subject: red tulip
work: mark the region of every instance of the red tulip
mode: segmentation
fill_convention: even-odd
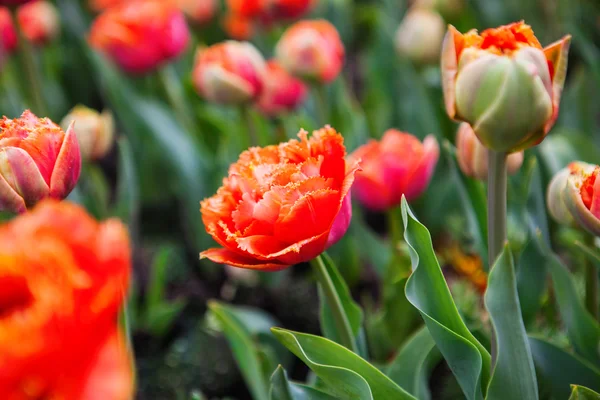
[[[19,8],[17,12],[17,20],[23,31],[24,36],[30,41],[35,44],[40,45],[46,44],[56,38],[60,32],[60,18],[56,7],[51,3],[47,1],[36,1],[24,5]]]
[[[419,196],[426,188],[433,174],[439,155],[439,147],[436,139],[431,135],[426,137],[422,144],[415,136],[393,129],[386,131],[380,142],[373,140],[354,151],[351,155],[351,160],[361,160],[361,170],[357,175],[353,191],[358,197],[359,201],[369,208],[378,211],[384,211],[396,206],[400,203],[403,194],[409,202]]]
[[[208,258],[215,262],[246,268],[270,271],[283,269],[291,265],[311,260],[340,239],[348,228],[351,217],[350,189],[358,168],[357,163],[346,163],[345,158],[346,153],[343,143],[343,137],[332,128],[327,127],[313,133],[311,137],[304,130],[299,133],[299,139],[263,148],[254,147],[242,153],[238,161],[230,166],[229,174],[215,195],[201,202],[202,218],[207,231],[222,247],[210,249],[201,253],[201,258]]]
[[[259,109],[264,115],[273,116],[296,109],[305,99],[307,92],[307,87],[303,82],[292,76],[280,66],[276,60],[270,60],[267,64],[266,76],[264,82],[264,89],[257,103]]]
[[[179,56],[185,49],[189,41],[190,34],[183,14],[171,1],[155,0],[137,0],[105,10],[94,22],[91,29],[89,40],[92,46],[102,51],[126,71],[132,73],[144,73],[154,70],[162,64]]]
[[[9,10],[4,7],[0,7],[0,61],[1,61],[3,54],[10,54],[17,48],[18,42],[17,33]]]

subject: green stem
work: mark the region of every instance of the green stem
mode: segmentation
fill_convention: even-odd
[[[284,121],[282,117],[276,117],[275,120],[275,132],[276,140],[281,143],[286,142],[289,140],[286,134],[286,129]]]
[[[335,324],[340,335],[341,344],[352,351],[356,353],[357,351],[351,327],[347,316],[345,312],[340,299],[337,293],[333,282],[327,271],[321,254],[311,261],[311,265],[333,315]]]
[[[34,49],[31,43],[26,39],[19,23],[15,23],[18,39],[19,46],[18,50],[20,63],[26,78],[29,84],[29,90],[32,103],[33,112],[39,116],[44,117],[48,116],[48,108],[43,95],[40,73],[36,65]],[[12,9],[14,21],[18,21],[17,16],[17,11],[16,7]]]
[[[398,247],[399,244],[402,240],[401,211],[400,207],[394,207],[387,211],[386,215],[388,231],[394,254],[396,254],[399,252]]]
[[[327,100],[327,89],[325,85],[317,83],[313,85],[313,91],[315,100],[315,104],[318,117],[319,121],[318,120],[319,124],[323,126],[330,123],[329,118],[329,106]]]
[[[507,239],[506,227],[507,219],[507,167],[506,163],[507,155],[508,154],[489,150],[488,169],[488,255],[489,271],[493,268],[494,263],[500,253],[501,253]],[[495,334],[492,327],[492,348],[491,350],[492,366],[494,366],[497,354],[497,344],[495,338]]]
[[[245,123],[248,135],[249,143],[250,146],[246,147],[254,146],[258,146],[259,144],[256,127],[254,121],[250,112],[250,106],[246,104],[240,105],[240,111],[242,118],[243,122]]]
[[[598,300],[599,285],[598,274],[598,269],[586,254],[584,267],[585,269],[585,305],[590,314],[597,320],[599,319]],[[590,236],[589,244],[588,246],[593,249],[595,248],[594,241],[594,237]]]
[[[195,125],[187,109],[185,97],[178,75],[171,64],[168,64],[158,71],[160,81],[169,103],[178,119],[189,134],[193,134],[195,131]]]

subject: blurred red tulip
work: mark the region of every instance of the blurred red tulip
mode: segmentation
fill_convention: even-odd
[[[256,99],[262,93],[266,68],[266,64],[262,56],[254,46],[248,42],[226,41],[198,51],[193,72],[193,81],[197,91],[203,97],[212,102],[226,104],[240,104]]]
[[[61,199],[65,198],[75,186],[79,178],[81,166],[80,152],[77,139],[71,125],[65,133],[62,129],[47,118],[39,119],[27,109],[19,119],[9,119],[5,117],[0,122],[0,211],[25,212],[27,207],[32,206],[40,200],[46,197]]]
[[[325,83],[333,81],[339,74],[343,66],[345,50],[339,35],[335,27],[329,22],[325,20],[304,20],[296,23],[286,30],[277,44],[275,52],[277,59],[286,70],[296,76]]]
[[[254,25],[253,20],[249,18],[235,13],[227,13],[223,18],[223,28],[229,37],[238,40],[247,40],[251,38],[254,32]]]
[[[230,166],[229,177],[223,180],[223,185],[214,196],[201,202],[202,218],[208,233],[223,247],[210,249],[201,253],[201,258],[208,258],[215,262],[246,268],[270,271],[283,269],[291,265],[311,260],[320,254],[344,235],[349,225],[351,217],[351,203],[349,191],[354,180],[354,175],[358,168],[357,163],[348,163],[345,159],[346,152],[343,143],[343,137],[332,128],[326,127],[313,133],[309,140],[305,131],[299,133],[300,140],[294,140],[264,148],[254,147],[242,153],[238,161]]]
[[[132,398],[134,381],[130,353],[125,339],[118,326],[118,314],[127,293],[130,271],[130,254],[128,234],[124,226],[115,219],[99,224],[80,207],[69,203],[45,200],[31,211],[0,227],[0,303],[1,307],[0,330],[0,399],[29,399],[128,400]]]
[[[270,60],[267,64],[266,74],[264,82],[264,89],[258,101],[257,106],[262,113],[268,116],[274,116],[296,109],[305,99],[307,92],[307,87],[302,81],[292,76],[278,64],[277,60]]]
[[[60,18],[56,8],[52,3],[42,0],[32,2],[19,7],[17,14],[17,20],[23,31],[24,36],[30,41],[37,45],[43,45],[55,39],[60,34]]]
[[[91,28],[89,40],[92,46],[102,51],[126,71],[132,73],[147,73],[157,68],[162,64],[179,56],[185,49],[189,41],[190,35],[183,13],[170,1],[154,0],[137,0],[110,8],[97,17]]]
[[[0,6],[11,6],[24,4],[30,2],[34,0],[0,0]]]
[[[439,155],[439,148],[436,138],[431,135],[427,136],[422,144],[415,136],[393,129],[385,132],[380,142],[373,140],[354,151],[351,155],[351,160],[360,160],[362,170],[357,174],[355,184],[353,189],[360,202],[370,209],[378,211],[385,211],[400,204],[403,195],[410,201],[416,198],[426,189],[433,174]]]
[[[7,55],[12,53],[16,49],[18,42],[17,33],[9,10],[4,7],[0,7],[0,62],[3,55]]]
[[[217,10],[218,5],[216,0],[176,0],[176,2],[179,7],[186,15],[189,19],[195,23],[200,24],[206,23],[210,21],[214,16]]]

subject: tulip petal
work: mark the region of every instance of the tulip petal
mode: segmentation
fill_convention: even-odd
[[[450,24],[442,45],[441,63],[442,83],[446,110],[450,118],[455,118],[457,114],[455,102],[455,84],[458,67],[458,60],[459,50],[457,43],[462,42],[463,35],[455,28]]]
[[[6,181],[23,200],[27,206],[32,206],[40,200],[48,195],[49,189],[35,162],[32,158],[25,150],[15,147],[8,147],[1,150],[0,157],[0,173]]]
[[[600,220],[600,178],[596,177],[596,179],[594,183],[592,201],[590,208],[590,212],[598,219]]]
[[[587,230],[594,235],[600,236],[600,221],[584,204],[581,196],[580,189],[583,178],[585,174],[572,174],[568,177],[564,195],[565,202],[572,216],[573,216],[580,226]],[[593,169],[593,166],[588,167]]]
[[[23,213],[26,211],[26,207],[25,202],[21,196],[12,188],[0,173],[0,211],[10,211],[18,213]]]
[[[437,141],[433,135],[429,135],[424,139],[423,146],[423,156],[418,166],[413,173],[412,176],[407,179],[408,184],[406,186],[404,194],[408,202],[420,195],[427,186],[434,172],[439,156],[439,146]]]
[[[331,227],[326,245],[326,249],[339,241],[344,235],[348,229],[351,221],[352,216],[351,193],[349,191],[342,201],[342,205]]]
[[[275,261],[263,261],[252,258],[246,257],[240,254],[224,248],[212,248],[200,253],[200,259],[207,258],[215,263],[231,265],[236,267],[259,270],[270,271],[276,271],[284,269],[290,266],[292,264],[281,264]]]
[[[567,35],[560,40],[551,44],[543,49],[546,58],[552,67],[551,73],[553,94],[552,96],[553,110],[552,116],[545,126],[546,132],[548,132],[558,117],[559,105],[566,76],[568,60],[568,53],[571,39],[571,35]]]
[[[128,400],[132,398],[134,386],[134,378],[131,355],[126,340],[119,331],[115,331],[113,334],[109,335],[106,341],[98,353],[92,369],[87,379],[80,399],[85,400],[103,400],[107,399],[116,400]]]
[[[56,161],[52,174],[50,182],[50,196],[54,198],[61,199],[65,198],[74,188],[79,178],[81,169],[81,159],[78,141],[73,128],[72,122],[65,135],[64,140]]]

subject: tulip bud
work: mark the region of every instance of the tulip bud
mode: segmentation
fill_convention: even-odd
[[[549,184],[547,191],[547,206],[550,214],[554,220],[561,224],[568,225],[574,225],[575,221],[568,208],[565,201],[565,189],[567,185],[567,181],[571,173],[569,166],[559,171],[552,179]]]
[[[152,71],[166,62],[178,57],[185,49],[189,41],[190,34],[183,14],[171,1],[157,0],[147,0],[121,4],[108,9],[95,19],[91,27],[89,41],[92,46],[100,50],[108,56],[122,68],[129,73],[140,74]]]
[[[445,17],[454,17],[459,15],[464,8],[464,0],[415,0],[414,7],[418,8],[422,8],[431,9],[435,10]]]
[[[299,106],[306,97],[307,89],[304,83],[291,75],[286,71],[280,67],[277,61],[272,60],[267,63],[264,91],[258,101],[257,106],[262,113],[269,116],[274,116],[289,111],[293,110]]]
[[[19,8],[17,14],[18,22],[22,29],[25,37],[31,42],[37,45],[43,45],[49,43],[59,35],[60,31],[60,18],[56,7],[51,3],[47,1],[36,1],[24,5]]]
[[[469,124],[462,122],[459,126],[456,138],[457,156],[457,161],[462,172],[467,176],[481,180],[487,180],[488,168],[488,149],[483,146],[477,138]],[[507,169],[509,174],[515,174],[520,168],[524,159],[524,151],[513,153],[508,155],[507,160]]]
[[[3,59],[4,55],[10,55],[16,48],[18,43],[16,30],[9,10],[4,7],[0,7],[0,61]]]
[[[600,179],[597,179],[600,172],[600,166],[579,162],[573,162],[569,166],[570,173],[568,177],[564,195],[565,203],[571,215],[580,226],[595,236],[600,236]]]
[[[223,28],[229,37],[238,40],[247,40],[251,38],[254,32],[254,27],[253,23],[251,19],[236,13],[227,13],[223,18]]]
[[[73,122],[75,132],[83,159],[88,160],[97,160],[103,158],[108,152],[113,145],[114,137],[114,122],[112,114],[106,110],[101,113],[84,106],[78,105],[71,110],[63,119],[61,123],[61,127],[66,130]]]
[[[215,14],[217,6],[216,0],[177,0],[177,3],[180,9],[195,23],[199,24],[203,24],[208,22],[212,19]]]
[[[263,84],[266,71],[266,63],[259,51],[249,42],[226,41],[198,51],[193,72],[193,82],[199,94],[208,100],[216,103],[229,104],[242,104],[258,98],[263,89]]]
[[[338,33],[332,24],[324,20],[304,20],[296,23],[286,30],[277,44],[275,51],[277,60],[290,73],[299,77],[323,83],[331,82],[336,78],[342,69],[344,58],[344,48]]]
[[[373,140],[360,147],[351,154],[350,159],[360,161],[361,170],[356,175],[353,191],[358,197],[359,201],[369,208],[376,211],[385,211],[400,204],[403,195],[410,201],[418,197],[426,188],[433,174],[439,155],[439,147],[437,141],[433,135],[426,136],[422,144],[415,136],[391,128],[383,136],[380,142]]]
[[[440,52],[445,31],[445,24],[443,19],[437,12],[426,9],[411,9],[407,13],[400,24],[395,35],[395,46],[397,51],[400,56],[406,56],[414,62],[421,64],[426,64],[438,62],[440,57]]]
[[[43,198],[48,197],[59,199],[65,198],[75,186],[80,175],[81,161],[78,143],[72,125],[67,129],[66,134],[62,129],[47,118],[39,119],[27,109],[19,119],[9,119],[5,117],[0,122],[0,211],[25,212],[27,207],[32,206]]]
[[[450,117],[469,123],[484,146],[498,152],[512,152],[528,148],[541,142],[556,120],[558,113],[558,107],[566,72],[569,36],[543,49],[529,26],[520,22],[484,31],[480,36],[473,30],[463,35],[451,26],[445,38],[442,53],[442,80],[447,111]]]

